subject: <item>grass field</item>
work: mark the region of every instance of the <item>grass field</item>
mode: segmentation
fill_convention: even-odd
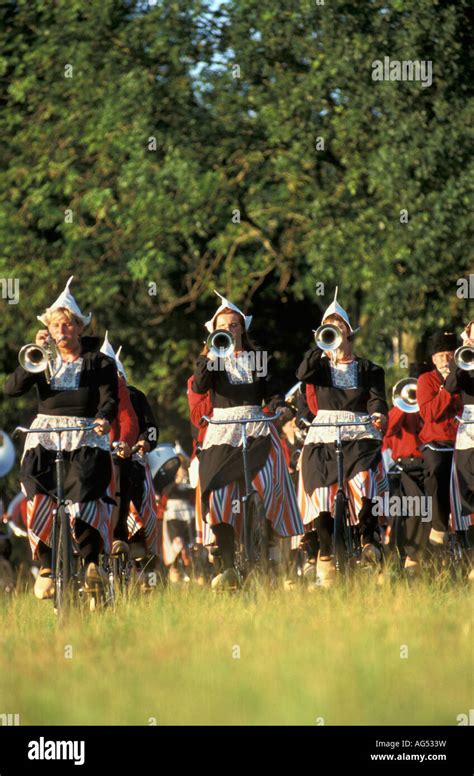
[[[30,592],[0,602],[0,713],[18,713],[22,725],[90,724],[95,725],[199,724],[356,725],[457,725],[456,717],[472,708],[472,599],[469,587],[440,578],[408,587],[404,581],[377,586],[373,579],[354,581],[350,589],[343,587],[329,591],[259,591],[257,595],[215,596],[208,590],[195,587],[169,590],[129,602],[119,602],[115,612],[76,612],[65,627],[59,628],[50,602],[35,600]]]

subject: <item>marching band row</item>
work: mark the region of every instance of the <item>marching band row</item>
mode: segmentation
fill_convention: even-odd
[[[431,543],[446,543],[449,532],[457,532],[465,544],[474,518],[474,321],[466,324],[460,349],[455,334],[440,332],[433,339],[431,349],[432,368],[410,374],[417,382],[404,381],[397,387],[394,405],[390,412],[386,401],[384,369],[353,352],[355,330],[336,296],[323,315],[314,346],[305,353],[295,373],[301,385],[297,408],[283,393],[270,356],[265,360],[248,333],[253,319],[221,295],[219,308],[205,326],[209,336],[188,381],[188,400],[195,438],[191,469],[196,489],[196,538],[205,546],[216,545],[222,567],[211,583],[215,589],[239,585],[235,562],[235,541],[242,529],[241,509],[245,476],[239,419],[247,418],[248,462],[253,488],[262,498],[270,537],[300,537],[321,585],[331,587],[335,574],[332,539],[335,499],[342,476],[350,523],[358,527],[364,564],[380,564],[384,537],[392,517],[374,508],[376,499],[390,492],[388,468],[392,476],[391,495],[430,498],[430,522],[421,513],[410,515],[404,522],[405,567],[410,574],[418,569]],[[52,597],[51,534],[55,496],[55,425],[76,427],[82,422],[97,422],[93,431],[70,431],[64,436],[65,488],[74,535],[85,566],[86,586],[104,583],[98,553],[110,553],[117,544],[143,543],[150,558],[159,557],[156,500],[149,458],[158,441],[158,429],[145,394],[129,384],[122,363],[108,341],[83,335],[92,314],[83,315],[70,289],[71,277],[62,293],[39,319],[45,328],[38,332],[35,344],[21,349],[19,365],[3,386],[6,396],[19,397],[35,386],[38,398],[38,413],[30,428],[46,429],[40,435],[27,434],[21,462],[21,488],[27,500],[27,528],[33,558],[41,564],[34,591],[38,598]],[[343,456],[336,455],[336,423],[346,423],[341,432]],[[312,421],[303,438],[296,428],[303,417]],[[280,412],[278,424],[265,422],[263,412]],[[200,421],[204,415],[224,422],[209,425]],[[110,445],[119,441],[118,454],[112,459]],[[138,441],[138,454],[129,455]]]

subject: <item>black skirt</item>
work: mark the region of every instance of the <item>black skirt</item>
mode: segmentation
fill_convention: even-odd
[[[111,457],[109,452],[100,448],[88,446],[83,446],[71,451],[63,451],[64,491],[65,499],[74,503],[94,501],[101,499],[108,503],[116,503],[105,495],[111,479],[112,469]],[[21,467],[21,481],[25,489],[27,498],[32,499],[36,493],[46,494],[54,498],[57,494],[56,471],[55,461],[56,451],[46,449],[40,445],[25,452]]]
[[[306,491],[310,496],[316,488],[325,487],[337,482],[337,465],[335,443],[317,443],[303,446],[301,466]],[[345,482],[360,472],[368,470],[375,470],[381,459],[381,445],[377,440],[369,439],[342,442],[343,460],[343,478]]]
[[[242,447],[236,447],[226,444],[212,446],[201,451],[199,455],[199,473],[202,497],[204,501],[207,501],[210,491],[219,489],[231,483],[240,481],[244,479]],[[271,449],[271,440],[269,435],[250,438],[248,440],[248,458],[250,477],[252,480],[264,466]]]

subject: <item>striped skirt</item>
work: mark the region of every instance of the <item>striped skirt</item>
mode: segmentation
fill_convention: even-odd
[[[53,512],[56,507],[56,500],[45,494],[37,493],[27,501],[27,521],[28,537],[33,559],[38,561],[38,545],[40,541],[51,548],[52,544]],[[102,540],[102,551],[106,554],[110,553],[112,541],[112,535],[111,518],[113,507],[112,503],[105,502],[102,498],[94,501],[71,503],[66,504],[69,515],[72,531],[74,537],[75,520],[80,519],[98,531]],[[115,480],[114,467],[111,465],[112,475],[105,496],[111,500],[115,495]]]
[[[372,499],[377,495],[382,495],[388,488],[388,479],[382,462],[380,462],[377,469],[361,471],[344,483],[344,491],[348,502],[349,518],[352,525],[358,525],[358,515],[362,507],[362,498]],[[339,485],[335,482],[329,486],[316,488],[310,496],[305,489],[302,469],[299,473],[298,494],[299,506],[305,525],[312,524],[321,511],[333,513],[335,499]],[[386,515],[379,516],[379,524],[385,525],[387,521]]]
[[[252,485],[262,498],[267,519],[271,522],[273,529],[279,536],[287,537],[303,533],[304,530],[292,480],[286,464],[278,433],[272,424],[270,430],[271,445],[269,454],[263,467],[253,479]],[[213,525],[223,522],[233,526],[237,537],[241,537],[242,529],[241,499],[245,492],[243,483],[234,482],[216,490],[211,491],[209,499],[209,510],[204,520],[199,509],[196,510],[196,519],[197,541],[207,545],[214,543]],[[199,486],[196,493],[197,504],[200,494]]]
[[[127,521],[128,536],[130,540],[138,531],[142,530],[147,554],[154,556],[158,555],[157,507],[156,506],[156,498],[151,471],[148,461],[144,463],[145,475],[141,496],[141,500],[136,504],[131,499]]]

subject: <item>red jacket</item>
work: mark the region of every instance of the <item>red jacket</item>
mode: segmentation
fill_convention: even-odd
[[[388,417],[388,427],[383,442],[382,451],[388,448],[391,450],[393,461],[400,457],[422,457],[420,449],[421,445],[420,432],[423,424],[419,413],[406,413],[396,407],[392,407],[389,412]]]
[[[119,375],[118,380],[118,410],[117,417],[112,423],[109,437],[111,443],[115,441],[125,442],[131,447],[136,443],[139,433],[139,423],[131,401],[130,396],[125,380]]]
[[[213,409],[210,395],[210,391],[204,394],[195,393],[192,389],[192,384],[195,377],[192,375],[187,382],[187,396],[191,422],[198,430],[198,435],[193,444],[193,455],[197,444],[201,444],[203,440],[208,424],[204,422],[202,426],[198,423],[203,415],[212,416]]]
[[[420,439],[423,444],[431,442],[454,442],[456,435],[458,424],[454,416],[459,413],[461,406],[459,394],[451,394],[442,387],[444,381],[436,368],[431,371],[424,373],[418,378],[417,387],[417,399],[423,424],[420,434]]]
[[[309,383],[305,385],[305,390],[307,403],[310,410],[313,415],[316,416],[318,411],[318,407],[316,391],[315,386]]]

